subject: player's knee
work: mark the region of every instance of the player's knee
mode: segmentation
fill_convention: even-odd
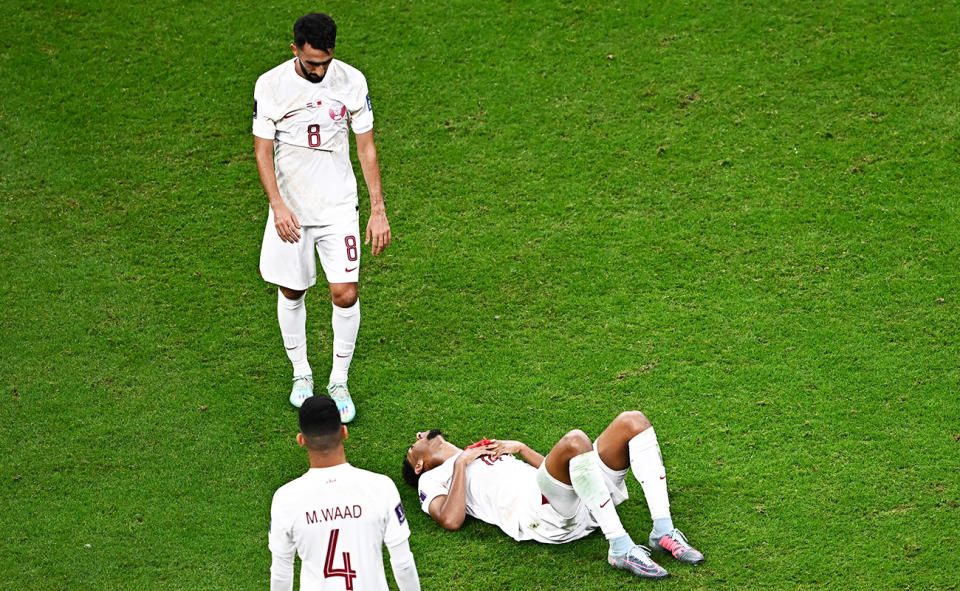
[[[347,308],[353,306],[356,302],[358,298],[357,288],[356,284],[340,284],[335,288],[331,287],[331,298],[334,304],[341,308]]]
[[[652,424],[642,412],[636,410],[623,412],[617,417],[616,421],[622,424],[627,429],[635,434],[637,434],[649,428]]]
[[[287,287],[278,286],[280,291],[286,299],[291,300],[298,300],[305,294],[305,290],[297,290],[286,288]]]
[[[581,430],[576,429],[569,432],[563,437],[562,442],[572,455],[574,454],[585,453],[593,449],[592,440]]]

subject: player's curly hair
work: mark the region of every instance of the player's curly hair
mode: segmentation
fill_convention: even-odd
[[[336,37],[336,25],[332,17],[324,13],[309,13],[299,18],[295,23],[293,29],[295,46],[302,49],[305,43],[309,43],[314,49],[329,51],[335,47]]]
[[[417,488],[420,476],[415,470],[411,463],[405,457],[402,467],[402,475],[405,482],[412,487]]]

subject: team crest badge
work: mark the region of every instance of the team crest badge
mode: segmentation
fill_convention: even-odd
[[[343,105],[338,112],[334,108],[329,109],[329,115],[333,121],[338,121],[342,120],[345,116],[347,110],[345,105]]]
[[[402,503],[398,503],[394,510],[400,524],[403,524],[405,520],[405,514]]]

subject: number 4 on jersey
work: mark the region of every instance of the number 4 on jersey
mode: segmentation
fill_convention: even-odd
[[[344,568],[334,568],[334,563],[337,543],[339,535],[339,529],[331,530],[327,549],[323,573],[325,578],[339,577],[343,577],[345,580],[346,591],[353,591],[353,580],[356,576],[356,571],[351,568],[350,556],[349,552],[342,552]]]

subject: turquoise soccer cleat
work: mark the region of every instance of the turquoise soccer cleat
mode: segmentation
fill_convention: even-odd
[[[356,415],[356,409],[349,392],[345,383],[333,383],[328,385],[327,391],[330,396],[336,403],[340,414],[341,422],[345,424],[353,420]]]
[[[289,400],[292,405],[299,408],[306,399],[313,396],[313,382],[311,374],[302,376],[295,376],[293,379],[293,387],[290,394]]]

